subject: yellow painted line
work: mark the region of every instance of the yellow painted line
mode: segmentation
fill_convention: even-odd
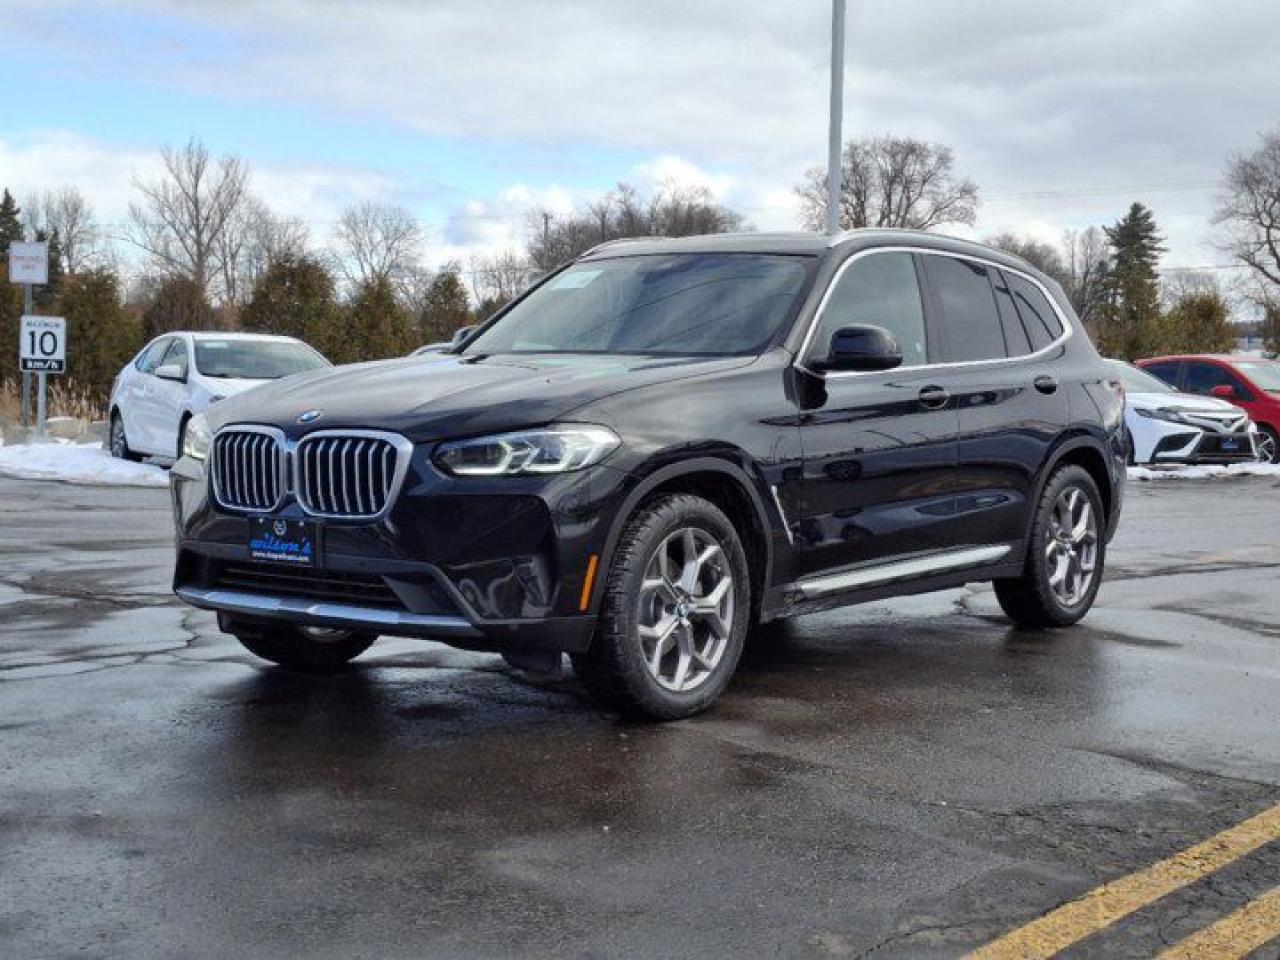
[[[1140,871],[1099,887],[969,954],[967,960],[1033,960],[1051,957],[1072,944],[1100,931],[1149,904],[1218,870],[1259,848],[1280,838],[1280,804],[1204,841]]]
[[[1256,900],[1249,902],[1239,909],[1161,953],[1158,960],[1239,960],[1274,939],[1280,937],[1280,887],[1276,887]]]

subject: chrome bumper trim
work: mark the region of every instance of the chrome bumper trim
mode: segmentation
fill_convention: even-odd
[[[479,638],[484,635],[465,618],[423,614],[354,605],[313,601],[305,599],[267,595],[242,591],[185,586],[177,588],[176,593],[182,600],[198,608],[297,622],[312,626],[384,632],[395,635],[461,638]]]

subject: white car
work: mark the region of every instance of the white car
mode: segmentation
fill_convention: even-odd
[[[330,365],[323,356],[307,344],[291,337],[254,334],[174,331],[160,336],[147,345],[118,375],[111,390],[106,446],[114,457],[137,460],[147,456],[177,458],[187,421],[219,400],[282,377]]]
[[[1237,406],[1213,397],[1182,393],[1150,374],[1129,364],[1112,360],[1112,364],[1124,386],[1126,394],[1125,418],[1130,448],[1130,462],[1137,464],[1168,463],[1220,463],[1256,460],[1258,431],[1248,415]]]

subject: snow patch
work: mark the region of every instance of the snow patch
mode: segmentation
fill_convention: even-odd
[[[158,466],[115,459],[97,443],[75,443],[63,440],[53,440],[49,442],[0,446],[0,475],[23,479],[57,480],[76,484],[167,488],[169,484],[167,471]]]
[[[1225,465],[1165,465],[1153,467],[1141,466],[1130,466],[1127,471],[1128,479],[1138,481],[1161,480],[1194,480],[1227,478],[1245,476],[1259,476],[1280,478],[1280,464],[1264,463],[1240,463]]]

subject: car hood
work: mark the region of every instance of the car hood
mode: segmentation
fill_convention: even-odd
[[[292,437],[317,429],[351,428],[384,429],[400,433],[415,441],[488,433],[552,422],[587,404],[630,389],[717,372],[751,363],[754,358],[660,358],[625,356],[542,355],[526,356],[408,358],[328,368],[277,381],[216,405],[209,413],[212,428],[235,422],[277,425]],[[320,414],[303,426],[298,424],[299,416],[314,410]]]
[[[226,398],[238,395],[250,389],[276,382],[272,380],[264,379],[218,378],[205,377],[202,381],[212,395]]]
[[[1243,415],[1243,411],[1235,405],[1217,398],[1185,393],[1154,393],[1131,392],[1126,395],[1126,399],[1134,406],[1146,409],[1170,409],[1185,412],[1234,413]]]

